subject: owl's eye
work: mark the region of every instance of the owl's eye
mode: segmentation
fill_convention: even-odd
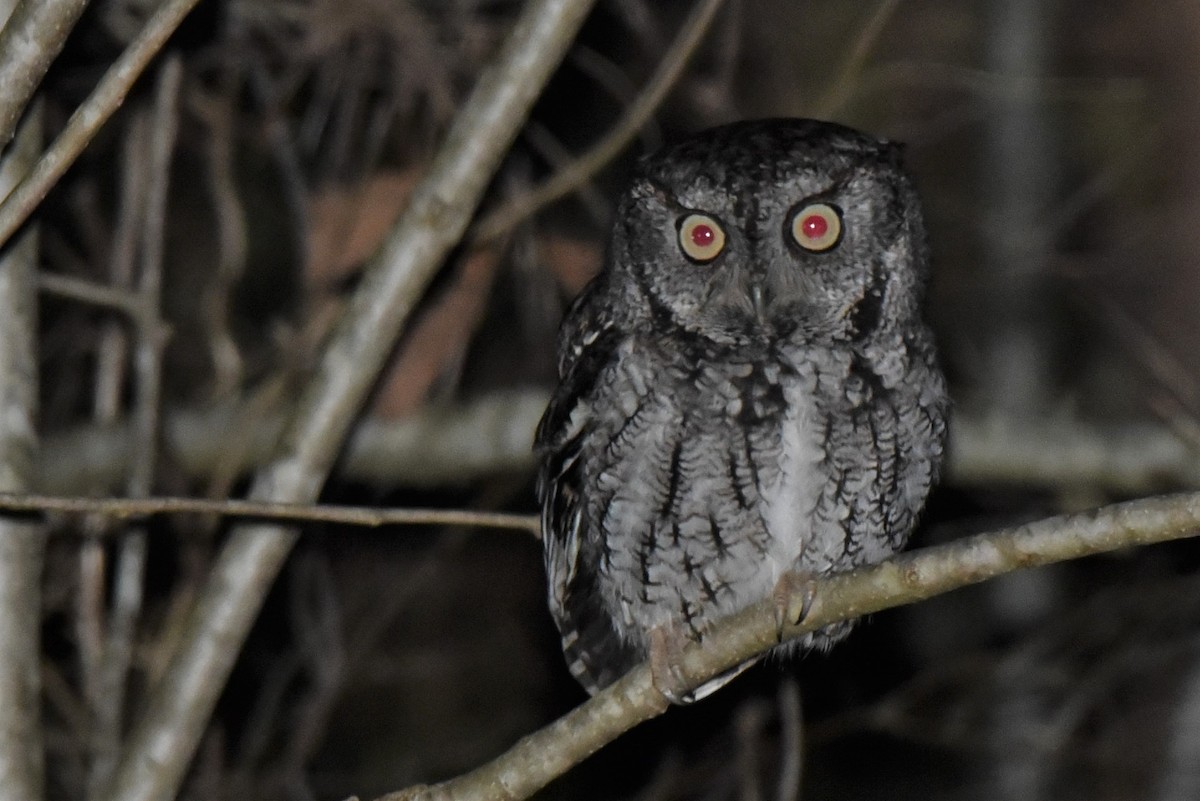
[[[707,262],[717,257],[722,251],[725,245],[725,234],[720,224],[713,218],[703,214],[694,213],[686,216],[680,221],[678,227],[680,248],[687,257],[697,262]]]
[[[833,206],[821,202],[804,206],[793,214],[791,225],[791,233],[796,243],[806,250],[817,252],[829,250],[839,243],[842,232],[842,220],[840,210]]]

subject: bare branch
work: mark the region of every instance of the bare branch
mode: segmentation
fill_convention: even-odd
[[[989,69],[937,62],[898,60],[883,63],[864,72],[854,88],[856,95],[874,98],[908,88],[918,88],[961,91],[983,99],[1033,102],[1080,103],[1103,101],[1109,103],[1131,105],[1147,97],[1146,83],[1138,78],[1109,76],[1099,81],[1087,78],[1043,76],[1036,80],[999,73]]]
[[[952,423],[950,460],[947,473],[948,481],[963,486],[1020,485],[1054,487],[1090,487],[1127,496],[1148,494],[1166,489],[1200,487],[1200,463],[1195,448],[1164,425],[1133,422],[1120,425],[1093,425],[1066,418],[1048,417],[1019,417],[993,412],[981,418],[960,413]]]
[[[784,628],[783,639],[792,639],[839,621],[922,600],[1009,572],[1123,548],[1192,536],[1200,529],[1200,497],[1200,493],[1138,500],[1080,514],[1057,517],[900,555],[878,565],[821,579],[808,615],[801,624]],[[467,774],[433,786],[417,786],[381,797],[379,801],[502,799],[506,801],[525,799],[632,727],[664,712],[668,705],[653,683],[649,666],[643,664],[560,719],[526,737],[497,759]],[[693,643],[684,649],[679,667],[690,687],[696,687],[734,666],[764,654],[779,643],[774,600],[769,598],[715,624],[702,645]]]
[[[540,536],[540,527],[537,515],[446,509],[382,509],[374,507],[339,506],[175,497],[119,498],[66,497],[29,494],[0,493],[0,510],[13,513],[49,512],[99,515],[120,520],[136,519],[165,514],[187,514],[212,515],[277,522],[321,522],[360,527],[377,527],[393,525],[449,525],[521,530]]]
[[[780,714],[780,766],[776,797],[780,801],[799,801],[803,775],[803,764],[805,748],[800,687],[794,678],[781,683],[778,695],[778,703]]]
[[[95,89],[73,114],[55,141],[45,152],[32,169],[0,205],[0,247],[4,244],[20,227],[87,145],[95,134],[123,102],[132,85],[198,0],[165,0],[156,10],[143,29],[108,70]]]
[[[356,425],[338,470],[342,476],[383,486],[429,487],[462,484],[499,471],[532,469],[532,433],[546,404],[547,394],[539,389],[516,392],[498,392],[458,406],[427,407],[410,417],[392,421],[369,418]],[[118,491],[131,457],[131,425],[127,422],[111,427],[88,426],[47,438],[42,449],[37,487],[43,492],[62,495],[91,493],[103,489]],[[225,406],[203,411],[174,412],[164,422],[164,446],[182,470],[193,476],[208,477],[223,464],[230,450],[223,436],[244,417],[242,407]],[[240,463],[229,467],[239,473],[246,473],[266,462],[284,424],[278,413],[259,413],[253,417],[254,425],[245,442],[239,442]]]
[[[880,0],[875,10],[857,37],[853,47],[834,80],[828,87],[814,107],[813,116],[822,119],[832,119],[844,108],[859,82],[867,59],[898,4],[898,0]]]
[[[1095,425],[1068,418],[1019,418],[1002,415],[975,416],[968,411],[956,415],[951,428],[952,444],[946,481],[957,486],[994,486],[998,484],[1057,487],[1086,486],[1127,496],[1142,495],[1174,488],[1200,487],[1200,461],[1194,448],[1162,424]],[[532,433],[548,399],[542,390],[496,392],[458,406],[429,407],[401,420],[366,419],[356,426],[338,470],[345,477],[382,486],[430,487],[461,484],[500,471],[533,470]],[[110,428],[84,427],[45,438],[39,469],[38,490],[57,495],[81,494],[103,488],[116,492],[130,458],[128,422]],[[221,436],[241,414],[237,408],[224,407],[205,411],[177,411],[166,416],[164,436],[166,448],[184,471],[197,478],[210,475],[228,450]],[[283,424],[278,415],[259,413],[237,470],[244,473],[265,462]]]
[[[97,337],[92,420],[103,427],[115,423],[125,406],[125,391],[128,384],[130,330],[140,317],[140,297],[133,288],[139,237],[146,215],[147,186],[150,181],[146,155],[150,150],[150,117],[141,108],[123,123],[118,208],[108,252],[108,284],[94,286],[104,292],[87,291],[91,285],[73,277],[40,274],[43,290],[51,279],[75,283],[81,301],[106,295],[124,304],[110,307],[127,314],[128,320],[116,319],[106,314]],[[80,528],[88,534],[79,547],[79,588],[75,594],[74,621],[80,680],[86,701],[85,727],[78,732],[80,762],[86,762],[86,799],[94,801],[110,778],[119,756],[123,707],[114,703],[113,685],[125,682],[126,668],[115,669],[117,660],[127,663],[126,650],[112,646],[125,640],[109,628],[110,564],[108,547],[101,536],[112,532],[108,520],[95,516],[86,518]],[[130,458],[113,481],[128,487],[128,478],[133,472],[135,430],[132,424],[129,431]]]
[[[0,33],[0,85],[5,88],[0,94],[0,151],[8,145],[20,119],[50,65],[57,56],[78,19],[88,4],[88,0],[23,0],[12,7]],[[26,172],[32,164],[32,159],[20,168]]]
[[[131,317],[137,314],[137,298],[127,290],[115,288],[86,279],[73,276],[42,272],[37,277],[38,288],[42,292],[81,303],[115,311]]]
[[[282,438],[275,460],[256,476],[251,492],[252,499],[297,502],[314,500],[356,414],[404,324],[449,250],[459,241],[486,188],[541,89],[562,58],[592,5],[592,0],[531,0],[523,10],[492,68],[484,74],[457,117],[447,139],[408,208],[368,270],[324,352],[316,372]],[[163,799],[173,796],[192,757],[240,647],[273,580],[294,542],[296,532],[266,525],[238,527],[222,551],[184,629],[182,641],[129,744],[107,797],[116,801]]]
[[[178,54],[169,56],[159,72],[153,111],[148,113],[149,133],[145,217],[141,222],[140,265],[136,295],[138,299],[134,356],[135,395],[133,400],[134,452],[126,491],[138,499],[150,495],[157,459],[163,349],[165,344],[160,308],[168,185],[178,123],[178,104],[183,71]],[[121,537],[114,575],[114,598],[101,672],[101,693],[96,700],[91,788],[106,787],[116,766],[123,730],[126,690],[144,593],[147,533],[137,527]]]
[[[41,580],[46,534],[40,526],[11,519],[0,520],[0,801],[41,798],[43,779],[40,643],[42,617]],[[0,255],[0,490],[21,492],[30,488],[35,479],[37,441],[36,426],[38,388],[36,271],[39,245],[36,231],[29,230]],[[34,161],[41,143],[41,110],[33,109],[20,128],[13,146],[0,163],[0,194]]]

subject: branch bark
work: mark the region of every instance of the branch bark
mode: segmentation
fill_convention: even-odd
[[[924,599],[1009,572],[1123,548],[1192,536],[1200,529],[1200,493],[1138,500],[1085,513],[1051,518],[1015,528],[977,535],[956,542],[903,554],[878,565],[820,579],[808,616],[799,625],[785,627],[783,637],[790,640],[829,624]],[[508,752],[476,770],[437,785],[415,787],[382,796],[378,801],[480,801],[485,798],[512,801],[526,798],[634,726],[663,713],[668,705],[653,684],[649,667],[643,664],[557,721],[517,742]],[[701,643],[685,647],[679,666],[688,684],[693,688],[735,666],[765,653],[779,643],[774,602],[769,598],[717,623]]]
[[[946,482],[958,486],[1087,487],[1131,497],[1174,489],[1200,487],[1200,461],[1194,448],[1163,425],[1137,422],[1102,426],[1065,418],[1021,418],[1008,415],[975,416],[966,411],[955,416]],[[461,484],[504,471],[529,471],[533,469],[532,433],[549,397],[543,390],[494,392],[457,406],[430,406],[400,421],[369,418],[357,424],[338,467],[341,476],[383,486],[431,487]],[[117,493],[131,457],[132,426],[127,422],[111,427],[86,426],[46,437],[42,445],[37,488],[54,495],[78,495],[103,490]],[[209,476],[228,453],[224,437],[241,413],[231,406],[204,410],[174,410],[164,420],[164,446],[174,461],[192,477]],[[278,415],[256,415],[252,441],[243,444],[238,472],[248,472],[266,461],[284,423]]]
[[[12,10],[0,32],[0,86],[5,88],[0,94],[0,151],[9,144],[20,119],[50,65],[60,52],[69,34],[88,3],[88,0],[22,0]],[[28,170],[32,162],[30,158],[29,163],[22,165],[22,170]]]
[[[255,477],[250,494],[252,500],[302,502],[315,499],[360,406],[409,315],[449,250],[459,241],[492,176],[545,83],[562,58],[595,0],[530,0],[492,67],[484,74],[457,117],[445,143],[409,207],[372,263],[323,353],[316,372],[285,432],[275,459]],[[295,540],[295,531],[268,525],[249,525],[234,529],[184,629],[183,639],[131,740],[106,797],[114,801],[146,801],[174,797],[242,643],[271,584]]]
[[[342,526],[369,527],[421,525],[440,526],[470,526],[523,531],[536,538],[540,537],[540,519],[539,515],[435,508],[390,508],[281,503],[178,497],[68,497],[0,492],[0,510],[7,512],[50,512],[97,515],[120,520],[129,520],[169,514],[212,515],[279,523],[290,522],[325,522]]]
[[[144,27],[108,70],[92,93],[73,113],[57,138],[0,205],[0,246],[7,242],[24,223],[57,181],[67,170],[103,125],[119,107],[139,76],[199,0],[165,0],[155,11]]]
[[[136,289],[137,307],[134,353],[133,456],[126,490],[131,498],[147,498],[152,491],[159,446],[163,352],[166,344],[165,327],[160,311],[166,217],[171,163],[179,124],[178,109],[184,69],[177,52],[167,56],[158,74],[153,109],[145,111],[150,145],[145,163],[146,187],[145,217],[141,219],[140,266]],[[106,786],[116,766],[124,727],[126,689],[134,653],[138,619],[142,612],[147,554],[147,531],[135,526],[120,538],[114,573],[113,599],[100,675],[100,695],[94,700],[93,757],[89,779],[90,796],[95,796],[94,788]]]
[[[41,526],[6,517],[0,520],[0,801],[41,798],[43,782],[40,661],[41,581],[46,535]],[[0,492],[26,492],[34,481],[37,444],[36,425],[38,389],[36,272],[38,251],[37,231],[29,229],[0,256]],[[5,191],[35,158],[41,143],[41,110],[33,109],[19,129],[14,145],[0,164],[0,195]]]
[[[383,486],[435,487],[465,483],[501,471],[529,470],[532,466],[532,433],[548,399],[541,389],[518,392],[498,392],[458,406],[428,407],[408,418],[392,421],[369,418],[356,425],[338,469],[342,476]],[[128,421],[112,427],[86,426],[46,438],[39,463],[38,489],[60,495],[79,495],[104,490],[117,493],[132,455],[132,427]],[[235,421],[242,419],[243,410],[229,405],[203,411],[178,410],[166,416],[163,435],[164,448],[185,472],[194,477],[209,477],[229,455],[225,438]],[[278,441],[283,422],[279,414],[256,415],[250,442],[239,443],[242,462],[233,467],[241,474],[250,471],[267,462],[273,443]]]

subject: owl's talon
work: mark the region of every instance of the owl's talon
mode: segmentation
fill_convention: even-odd
[[[798,625],[805,619],[811,610],[816,594],[816,576],[812,573],[801,571],[786,572],[776,583],[773,593],[777,641],[782,643],[785,627]]]
[[[649,658],[653,683],[668,702],[674,705],[685,705],[694,701],[689,683],[682,670],[682,652],[687,639],[674,627],[668,624],[662,624],[651,629],[649,633]]]

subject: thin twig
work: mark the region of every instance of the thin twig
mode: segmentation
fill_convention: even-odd
[[[628,106],[616,124],[598,143],[569,165],[555,173],[547,182],[525,194],[518,196],[482,219],[471,231],[472,238],[476,243],[485,244],[498,238],[546,206],[583,186],[618,155],[649,121],[680,77],[704,38],[724,0],[700,0],[684,23],[656,70],[635,101]]]
[[[804,740],[803,722],[800,687],[796,679],[788,678],[781,683],[778,694],[778,703],[780,714],[780,766],[776,797],[777,801],[798,801],[801,794],[805,745]]]
[[[858,35],[853,48],[842,65],[836,77],[814,107],[814,116],[821,119],[830,119],[843,109],[858,83],[869,55],[898,4],[898,0],[880,0],[871,17]]]
[[[40,631],[42,622],[41,582],[46,536],[41,526],[10,519],[0,521],[0,801],[42,798],[43,781],[43,732],[41,721]],[[38,387],[36,271],[39,245],[36,230],[29,230],[0,255],[0,490],[22,492],[33,486],[38,443],[36,430]],[[42,140],[41,107],[33,109],[20,127],[14,143],[0,163],[0,195],[35,159]]]
[[[165,343],[160,308],[167,199],[171,163],[178,126],[179,95],[182,82],[182,64],[177,54],[170,55],[163,64],[158,76],[153,110],[148,119],[150,135],[148,152],[145,216],[141,221],[140,264],[136,294],[138,303],[134,352],[133,457],[127,487],[129,495],[136,498],[149,496],[157,460],[163,347]],[[147,534],[137,527],[125,532],[120,541],[114,574],[113,605],[109,621],[94,732],[95,757],[91,784],[93,792],[106,786],[116,766],[122,737],[126,690],[144,593]]]
[[[300,502],[313,501],[340,450],[354,418],[402,328],[446,255],[459,241],[488,184],[546,81],[560,62],[594,0],[533,0],[527,3],[491,69],[486,71],[456,118],[445,143],[407,209],[367,271],[323,353],[311,383],[300,398],[273,462],[256,476],[251,489],[252,500]],[[221,552],[185,626],[183,639],[132,737],[107,797],[113,801],[149,801],[175,795],[242,643],[273,580],[295,541],[296,532],[262,524],[236,528]]]
[[[176,497],[120,498],[96,498],[0,493],[0,510],[12,513],[39,513],[94,514],[118,520],[130,520],[168,514],[192,514],[280,522],[317,522],[367,528],[397,525],[417,525],[464,526],[520,530],[538,535],[540,531],[538,515],[426,508],[382,509],[372,507],[338,506]]]
[[[292,586],[289,617],[298,633],[296,648],[306,686],[300,698],[291,697],[294,705],[282,719],[287,721],[288,734],[273,772],[289,777],[297,784],[307,784],[307,767],[312,755],[324,741],[329,729],[329,719],[346,684],[350,665],[345,633],[345,623],[335,579],[331,574],[328,555],[309,552],[301,562],[302,571]],[[316,794],[310,791],[298,794],[314,798]]]
[[[582,73],[593,81],[615,101],[622,106],[627,106],[636,100],[637,87],[623,68],[610,58],[585,44],[579,43],[569,52],[568,61]],[[655,126],[649,124],[642,130],[643,145],[649,148],[656,147],[661,141],[661,135]]]
[[[49,279],[87,291],[86,297],[96,297],[101,291],[122,302],[118,309],[129,319],[112,319],[111,315],[103,321],[96,347],[96,359],[93,419],[101,426],[112,426],[124,408],[128,374],[130,329],[139,317],[138,297],[133,287],[139,232],[144,224],[147,175],[145,154],[149,151],[150,121],[142,111],[130,115],[124,126],[121,153],[119,203],[108,255],[108,286],[98,286],[73,277],[42,274],[44,289]],[[80,758],[87,763],[86,799],[94,801],[115,765],[119,749],[121,708],[115,704],[109,686],[124,682],[125,670],[115,670],[108,645],[112,635],[107,626],[109,589],[109,548],[103,536],[110,533],[110,522],[98,516],[88,516],[81,527],[86,535],[79,549],[79,589],[75,594],[75,629],[80,678],[89,712],[87,734]],[[118,481],[126,483],[130,468],[123,465]]]
[[[149,120],[144,113],[135,113],[127,122],[121,154],[121,178],[118,211],[109,245],[108,262],[108,279],[112,289],[104,288],[127,300],[121,311],[129,318],[125,320],[108,318],[103,323],[97,348],[97,368],[94,415],[97,422],[107,425],[114,424],[124,407],[130,357],[129,348],[130,323],[137,324],[140,312],[139,297],[134,288],[134,281],[140,233],[145,218],[149,179],[145,155],[149,150]],[[131,470],[120,473],[125,481]]]
[[[564,170],[571,162],[571,156],[567,148],[556,139],[552,131],[544,125],[532,120],[522,133],[523,140],[527,142],[533,151],[555,171]],[[588,180],[576,188],[576,194],[590,217],[600,225],[604,224],[607,219],[610,207],[608,196]],[[530,191],[521,187],[525,192]]]
[[[754,698],[742,703],[737,710],[734,723],[734,728],[736,739],[736,768],[739,788],[737,795],[738,801],[763,801],[761,782],[760,756],[761,742],[768,716],[765,700],[758,698]]]
[[[89,710],[98,707],[102,689],[102,671],[104,652],[104,635],[107,589],[107,556],[104,542],[99,537],[90,535],[101,523],[94,518],[86,521],[80,528],[86,534],[78,554],[78,586],[75,593],[73,629],[77,645],[76,651],[82,695]],[[90,726],[80,732],[82,742],[78,758],[91,764],[91,738],[86,737],[86,733],[94,731],[92,714],[84,715]],[[89,787],[85,797],[90,799],[94,797]],[[89,770],[88,777],[95,775]]]
[[[248,222],[244,205],[239,195],[235,178],[235,143],[234,109],[239,92],[226,86],[224,94],[217,97],[200,97],[195,104],[207,123],[206,156],[208,167],[205,171],[208,193],[212,200],[218,234],[217,269],[201,300],[206,338],[214,372],[213,397],[227,397],[240,385],[243,373],[243,359],[231,329],[230,311],[235,304],[234,294],[245,271],[249,246]]]
[[[8,3],[4,4],[12,11],[2,23],[3,28],[0,32],[0,85],[5,88],[0,94],[0,151],[8,145],[20,119],[50,65],[58,55],[78,19],[88,4],[88,0],[22,0],[13,7]],[[22,170],[28,170],[32,163],[22,165]]]
[[[130,495],[136,497],[147,496],[151,491],[156,467],[161,409],[162,354],[166,343],[160,306],[164,271],[163,254],[165,243],[169,180],[179,121],[179,98],[183,74],[181,60],[176,52],[166,58],[159,75],[151,124],[150,153],[145,218],[141,229],[140,260],[137,293],[139,304],[134,364],[135,394],[133,401],[134,457],[128,488]]]
[[[1178,406],[1194,417],[1200,417],[1200,383],[1186,363],[1173,354],[1145,323],[1130,313],[1110,295],[1097,291],[1085,281],[1078,281],[1079,289],[1086,294],[1091,306],[1097,309],[1102,322],[1109,326],[1120,345],[1135,358],[1167,394],[1172,397]]]
[[[798,626],[776,627],[776,602],[769,598],[718,622],[705,636],[704,644],[692,643],[684,649],[676,666],[689,687],[697,687],[721,673],[778,646],[781,637],[787,641],[830,624],[928,598],[1009,572],[1133,546],[1193,536],[1200,530],[1200,493],[1137,500],[1076,515],[1061,516],[900,555],[878,565],[820,579],[808,614]],[[417,786],[381,797],[380,801],[474,801],[481,798],[514,801],[526,798],[634,726],[663,713],[668,705],[654,684],[648,664],[643,664],[563,717],[519,741],[505,754],[469,773],[434,786]]]
[[[882,64],[864,72],[857,88],[857,94],[864,97],[887,96],[907,88],[929,91],[957,91],[967,93],[980,99],[1052,104],[1073,103],[1094,104],[1099,100],[1111,104],[1133,105],[1147,98],[1150,89],[1144,80],[1131,77],[1092,78],[1043,76],[1033,79],[1027,76],[1005,74],[991,69],[939,62],[899,60]]]
[[[164,0],[137,36],[108,70],[95,89],[71,116],[55,141],[44,153],[33,168],[0,205],[0,247],[16,232],[84,149],[98,130],[120,106],[135,81],[188,13],[200,0]]]
[[[111,287],[78,277],[54,273],[41,272],[37,277],[38,288],[41,292],[73,301],[119,312],[130,317],[135,316],[137,309],[136,298],[127,290]]]

